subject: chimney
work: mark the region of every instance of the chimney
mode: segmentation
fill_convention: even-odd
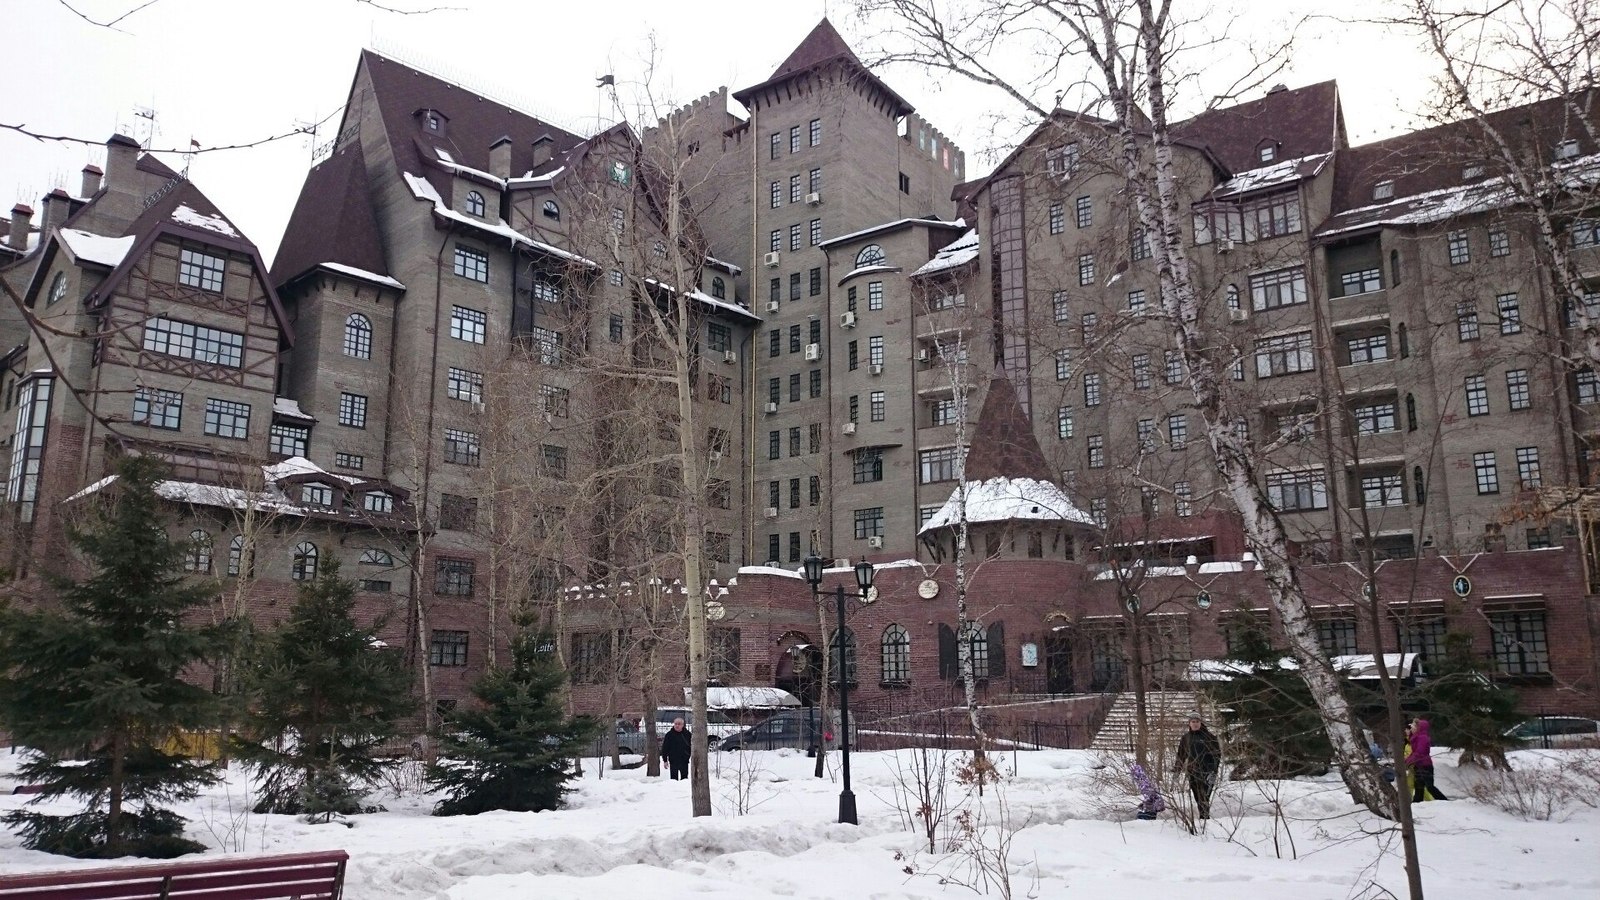
[[[82,177],[80,198],[90,198],[100,190],[103,173],[101,168],[90,163],[82,169]]]
[[[115,134],[106,143],[107,148],[105,176],[106,186],[119,192],[136,193],[135,165],[141,148],[137,141],[125,135]]]
[[[554,146],[553,138],[546,134],[535,140],[533,144],[533,157],[532,161],[533,169],[536,170],[547,163],[553,158]]]
[[[31,220],[33,213],[32,208],[19,202],[13,207],[8,242],[11,247],[23,252],[27,251]]]
[[[69,215],[71,199],[68,193],[62,188],[55,188],[45,196],[43,204],[43,213],[40,224],[40,230],[42,234],[54,227],[58,227],[65,222]]]
[[[491,145],[489,159],[489,173],[501,179],[509,179],[511,175],[511,155],[513,142],[510,137],[503,136]]]

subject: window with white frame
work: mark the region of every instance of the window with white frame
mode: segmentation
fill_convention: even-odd
[[[1079,255],[1077,264],[1078,270],[1078,282],[1080,286],[1093,285],[1096,281],[1096,261],[1093,253]]]
[[[1469,239],[1467,232],[1463,231],[1455,231],[1447,234],[1447,248],[1450,265],[1460,265],[1469,263],[1471,259]]]
[[[223,288],[225,265],[225,259],[219,256],[190,248],[182,248],[180,252],[179,282],[184,285],[214,292],[221,292]]]
[[[1085,196],[1081,196],[1075,199],[1075,223],[1077,228],[1086,228],[1092,226],[1093,214],[1092,198]]]
[[[1498,471],[1495,453],[1491,451],[1473,453],[1473,463],[1477,493],[1481,495],[1499,493]]]
[[[1530,409],[1532,406],[1529,373],[1527,369],[1513,369],[1506,372],[1506,382],[1509,408],[1514,411]]]
[[[1517,466],[1519,483],[1522,490],[1533,490],[1542,486],[1542,477],[1540,469],[1539,451],[1537,447],[1523,447],[1515,449],[1515,457]]]
[[[1485,376],[1479,375],[1472,375],[1464,378],[1464,393],[1466,409],[1469,416],[1482,416],[1490,413],[1490,408]]]
[[[1496,310],[1499,318],[1500,332],[1503,335],[1519,334],[1522,330],[1518,294],[1514,292],[1499,294],[1496,298]]]
[[[364,315],[352,312],[346,319],[342,345],[344,355],[360,359],[371,359],[373,332],[371,321]]]

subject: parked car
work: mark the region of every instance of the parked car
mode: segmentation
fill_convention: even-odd
[[[731,719],[720,710],[707,709],[707,732],[710,746],[715,747],[718,741],[728,736],[738,733],[743,727]],[[691,709],[684,707],[658,707],[656,711],[656,728],[658,735],[670,729],[675,719],[684,718],[687,728],[694,729],[694,721]]]
[[[1525,747],[1545,748],[1577,746],[1600,746],[1600,721],[1590,718],[1563,716],[1543,716],[1529,719],[1504,733]]]
[[[638,726],[637,719],[618,719],[615,726],[617,745],[621,752],[638,755],[644,755],[645,732]]]
[[[815,726],[816,714],[814,710],[796,710],[779,713],[754,726],[724,738],[717,749],[731,751],[743,749],[762,750],[788,748],[811,750],[820,740]],[[833,736],[827,742],[828,750],[838,747],[838,728],[834,727],[827,732]],[[833,715],[834,726],[839,722],[837,711]]]

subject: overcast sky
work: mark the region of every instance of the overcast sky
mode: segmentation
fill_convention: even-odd
[[[0,122],[100,142],[120,129],[156,148],[184,148],[193,137],[205,147],[250,142],[334,114],[345,100],[360,49],[372,47],[585,134],[593,131],[598,110],[609,123],[616,113],[595,89],[595,77],[612,71],[623,82],[640,77],[652,38],[660,51],[656,90],[662,96],[682,103],[724,84],[736,89],[763,81],[826,12],[864,58],[878,48],[871,34],[843,0],[606,0],[584,3],[541,0],[379,0],[395,8],[460,7],[421,15],[396,15],[353,0],[157,0],[109,30],[82,21],[58,0],[0,0],[9,63],[0,70]],[[1304,30],[1284,81],[1292,87],[1337,77],[1352,142],[1390,136],[1410,124],[1426,99],[1428,66],[1410,39],[1365,27],[1317,23]],[[297,136],[264,147],[197,155],[190,176],[272,259],[311,157],[310,140]],[[968,151],[968,177],[988,171],[985,152],[1003,148],[1015,135],[998,133],[981,111],[1001,105],[999,96],[902,67],[882,73],[895,89]],[[0,186],[12,192],[0,202],[32,204],[56,185],[77,194],[82,165],[103,160],[103,146],[36,142],[12,132],[0,132]],[[1269,36],[1281,28],[1287,6],[1278,0],[1228,0],[1243,30]],[[100,22],[124,14],[145,0],[66,0]],[[1308,0],[1293,9],[1347,11],[1376,0]],[[155,110],[155,134],[136,112],[140,107]],[[338,128],[335,114],[318,140],[327,140]],[[182,158],[166,154],[168,164],[181,169]]]

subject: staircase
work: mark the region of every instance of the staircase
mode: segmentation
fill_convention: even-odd
[[[1149,691],[1145,694],[1149,735],[1148,749],[1155,750],[1158,758],[1165,758],[1173,752],[1190,716],[1198,712],[1203,717],[1209,715],[1201,695],[1192,691]],[[1118,696],[1091,744],[1092,751],[1132,752],[1137,738],[1137,701],[1134,692],[1124,692]]]

